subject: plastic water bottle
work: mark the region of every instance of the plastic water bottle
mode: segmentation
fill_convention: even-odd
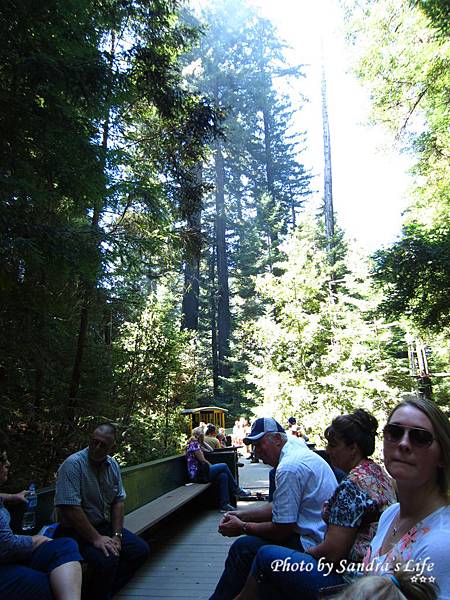
[[[34,529],[36,525],[37,496],[36,492],[36,488],[35,484],[31,483],[29,489],[27,497],[27,506],[25,512],[23,516],[22,525],[22,531],[29,531]]]

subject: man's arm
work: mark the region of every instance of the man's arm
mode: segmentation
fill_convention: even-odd
[[[74,529],[80,537],[92,544],[95,547],[101,550],[108,557],[111,553],[117,555],[118,551],[115,543],[110,537],[100,535],[97,531],[91,524],[87,518],[83,510],[80,506],[70,506],[72,505],[63,506],[59,505],[58,510],[63,518],[64,525]]]
[[[231,511],[226,514],[229,515],[233,515],[239,518],[241,521],[249,523],[263,523],[270,522],[272,518],[272,503],[268,502],[259,507],[242,510]]]
[[[58,511],[61,517],[61,521],[65,527],[73,528],[80,537],[92,544],[101,537],[94,527],[92,526],[82,508],[79,506],[66,505],[68,506],[58,506]]]
[[[112,528],[113,532],[121,532],[123,527],[124,519],[124,501],[116,501],[111,507],[111,520]]]
[[[257,536],[277,543],[281,543],[287,540],[292,533],[295,523],[284,523],[280,524],[271,522],[255,522],[243,521],[233,513],[227,513],[219,526],[219,532],[223,535],[229,537],[235,537],[243,534]]]
[[[111,507],[111,523],[112,527],[113,535],[112,539],[115,544],[118,551],[120,552],[121,548],[122,540],[121,536],[123,527],[124,519],[124,501],[116,501]]]

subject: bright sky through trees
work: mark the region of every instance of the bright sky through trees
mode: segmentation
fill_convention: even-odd
[[[408,156],[400,155],[393,147],[393,139],[379,127],[365,126],[369,108],[368,94],[350,71],[350,52],[345,43],[343,18],[337,0],[249,0],[250,4],[260,7],[262,16],[271,20],[276,25],[280,36],[293,48],[289,55],[293,64],[301,63],[310,65],[305,69],[306,78],[301,81],[302,90],[311,101],[299,114],[299,129],[307,129],[307,149],[301,160],[318,175],[314,181],[313,187],[322,193],[322,173],[323,163],[320,83],[321,53],[321,40],[323,36],[326,61],[333,170],[333,183],[334,205],[339,224],[343,226],[350,238],[355,238],[360,245],[370,251],[390,242],[400,233],[402,211],[406,206]]]

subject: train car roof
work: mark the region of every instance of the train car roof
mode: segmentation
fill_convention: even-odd
[[[209,407],[201,407],[197,408],[185,409],[182,412],[182,414],[190,414],[199,412],[216,411],[224,412],[224,413],[228,412],[228,410],[221,407],[211,406],[207,406]]]

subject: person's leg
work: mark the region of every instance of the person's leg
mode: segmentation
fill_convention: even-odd
[[[54,538],[59,539],[64,536],[69,536],[75,539],[78,543],[80,553],[82,557],[87,564],[88,568],[87,576],[83,582],[83,591],[82,595],[88,599],[103,600],[109,600],[111,597],[111,592],[116,576],[120,557],[110,554],[107,558],[103,552],[79,537],[74,529],[68,528],[64,528],[60,525],[55,532]],[[96,528],[103,535],[111,535],[110,524],[105,524]]]
[[[82,574],[80,562],[68,562],[51,571],[50,578],[51,587],[56,600],[79,600],[81,596]]]
[[[230,548],[223,573],[210,600],[231,600],[237,596],[244,586],[253,561],[259,549],[269,542],[256,536],[242,536],[237,539]]]
[[[272,545],[267,545],[259,549],[251,568],[251,572],[258,584],[258,598],[274,600],[278,598],[300,597],[304,600],[315,600],[320,588],[343,584],[342,576],[330,573],[329,563],[323,561],[319,562],[310,555],[302,552],[294,552],[288,548]]]
[[[117,574],[119,562],[119,557],[111,554],[107,556],[100,550],[88,543],[80,540],[79,545],[81,554],[88,565],[88,576],[86,584],[86,589],[83,588],[83,594],[86,593],[86,598],[94,600],[109,600],[112,596],[112,590]]]
[[[49,574],[51,588],[56,600],[75,600],[80,598],[81,594],[81,586],[82,578],[80,561],[83,559],[79,552],[77,543],[72,538],[59,538],[40,545],[33,553],[31,558],[30,565],[31,568]]]
[[[217,485],[219,493],[219,505],[221,508],[230,504],[230,481],[227,472],[228,471],[231,478],[234,482],[234,479],[231,474],[227,465],[223,463],[219,463],[210,466],[210,477],[211,481]]]
[[[0,565],[0,598],[10,600],[53,600],[53,597],[50,586],[50,581],[48,575],[25,566],[8,564],[9,565]]]
[[[126,529],[122,529],[122,543],[120,555],[119,566],[113,588],[113,593],[115,593],[120,589],[131,579],[135,572],[147,559],[150,553],[150,548],[146,541]]]
[[[228,479],[228,483],[230,487],[233,494],[237,495],[239,491],[239,488],[227,464],[223,463],[217,463],[219,464],[214,464],[210,466],[210,473],[211,481],[215,481],[214,477],[219,473],[224,473]]]
[[[220,508],[226,507],[228,510],[230,506],[230,491],[229,482],[227,477],[225,473],[218,473],[217,477],[215,482],[218,487],[219,491],[219,504]]]

